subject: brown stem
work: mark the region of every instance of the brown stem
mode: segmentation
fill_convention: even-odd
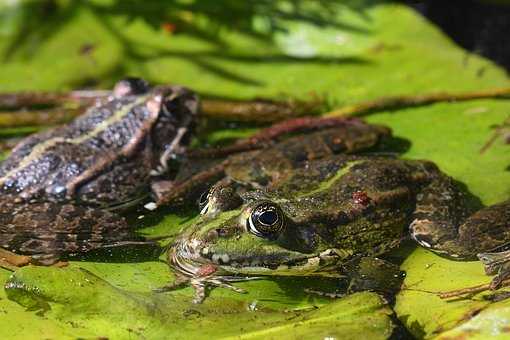
[[[503,123],[496,127],[495,131],[485,144],[484,144],[480,150],[481,154],[488,150],[500,136],[504,135],[505,131],[505,130],[509,129],[510,125],[510,115],[509,117],[505,119]]]
[[[59,92],[28,92],[0,93],[0,110],[13,110],[34,107],[48,107],[63,106],[67,104],[71,104],[81,106],[87,106],[91,104],[99,98],[103,98],[109,95],[110,91],[92,90],[81,90],[83,91]]]
[[[86,108],[82,106],[77,108],[57,108],[45,110],[39,110],[27,111],[23,110],[17,111],[0,111],[0,128],[8,128],[30,126],[45,126],[62,124],[67,122],[84,112]]]
[[[265,123],[270,123],[304,115],[309,115],[318,112],[323,105],[323,101],[319,99],[314,99],[310,101],[299,101],[295,100],[281,101],[275,101],[262,99],[250,101],[239,101],[208,99],[203,99],[202,104],[202,109],[204,116],[214,119],[222,119],[245,122],[255,121]]]
[[[438,296],[442,299],[446,299],[470,294],[474,294],[485,291],[489,290],[493,290],[491,288],[491,283],[486,283],[488,284],[483,284],[475,286],[444,292],[437,293]],[[505,286],[510,286],[510,279],[509,279],[502,281],[500,285],[498,285],[498,288],[507,287]]]
[[[202,100],[202,111],[204,116],[213,119],[226,119],[232,121],[255,121],[265,123],[269,123],[303,115],[317,113],[323,105],[323,100],[319,98],[313,98],[309,101],[287,100],[289,101],[276,101],[264,99],[259,99],[248,101],[242,101],[215,99],[208,99],[206,98]],[[112,93],[110,91],[93,90],[89,91],[74,91],[66,93],[52,92],[32,92],[0,93],[0,110],[12,110],[42,107],[48,108],[66,106],[89,106],[95,101],[106,97]],[[64,123],[75,116],[71,113],[66,117],[68,120],[59,121],[59,123]],[[38,119],[34,117],[34,120],[28,122],[32,125],[38,125]],[[6,114],[14,115],[11,120],[15,120],[16,112],[7,112]],[[23,120],[15,126],[22,126]],[[37,115],[39,111],[32,111]],[[0,121],[0,128],[4,126]]]
[[[510,88],[500,88],[498,89],[493,89],[469,92],[461,93],[436,93],[412,96],[405,96],[385,97],[373,100],[345,106],[329,112],[324,115],[328,116],[365,116],[377,111],[393,110],[408,107],[422,106],[442,102],[456,102],[492,98],[510,98]]]
[[[263,148],[273,142],[279,137],[291,133],[313,130],[323,128],[333,127],[341,125],[357,124],[361,123],[359,119],[346,117],[333,117],[329,118],[319,117],[303,117],[286,120],[275,124],[267,128],[262,129],[250,137],[242,139],[231,145],[218,148],[192,149],[187,153],[187,157],[192,158],[213,158],[224,157],[236,153]]]
[[[239,101],[210,99],[204,99],[202,103],[203,115],[210,118],[242,121],[275,122],[316,112],[323,106],[323,101],[317,98],[307,102],[293,100],[280,102],[268,100]],[[342,116],[365,116],[375,112],[380,111],[427,105],[440,102],[453,102],[492,98],[510,98],[510,88],[493,89],[460,93],[436,93],[421,95],[386,97],[345,106],[326,113],[325,116],[335,117]],[[108,91],[73,91],[68,93],[36,92],[0,93],[0,109],[17,109],[38,106],[63,106],[71,104],[80,107],[89,105],[99,98],[103,98],[111,93]],[[31,119],[25,117],[17,121],[18,112],[4,112],[4,120],[8,120],[7,124],[0,121],[0,128],[17,126],[38,125],[46,121],[46,115],[50,110],[44,112],[34,111],[35,116],[42,113],[42,117]],[[54,120],[56,124],[67,122],[82,111],[71,111],[67,115]],[[13,117],[6,118],[7,114]]]

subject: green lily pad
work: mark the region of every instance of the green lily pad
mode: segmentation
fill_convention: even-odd
[[[406,271],[407,276],[402,291],[398,294],[395,310],[401,320],[410,330],[417,337],[436,335],[462,324],[482,310],[488,307],[491,303],[482,298],[486,293],[469,298],[455,298],[443,300],[437,294],[461,288],[475,286],[481,284],[488,283],[489,279],[484,273],[482,266],[479,262],[452,262],[423,249],[417,249],[406,259],[400,268]]]
[[[27,1],[0,2],[0,92],[19,90],[65,90],[87,86],[106,88],[125,75],[141,76],[152,82],[185,84],[203,95],[240,99],[260,97],[309,99],[323,94],[331,107],[392,95],[419,94],[442,91],[456,92],[510,86],[506,73],[491,62],[462,50],[418,14],[404,5],[386,1],[354,0],[338,2],[318,1],[262,1],[255,5],[241,5],[236,2],[172,1],[146,4],[133,1]],[[388,337],[392,328],[387,309],[374,294],[363,293],[333,302],[312,297],[303,292],[302,284],[314,284],[313,280],[266,280],[238,283],[250,293],[243,295],[220,289],[213,290],[200,314],[181,315],[192,294],[189,288],[156,298],[149,292],[172,278],[166,265],[155,256],[145,262],[136,258],[120,262],[75,262],[69,269],[23,268],[12,279],[43,292],[30,298],[47,303],[46,309],[27,310],[0,291],[0,333],[3,338],[65,338],[109,336],[117,338],[179,334],[183,337],[232,337],[242,335],[255,338],[272,336],[286,338],[317,336],[359,337],[362,331],[373,337]],[[396,136],[409,141],[410,145],[403,157],[428,159],[437,163],[441,169],[463,183],[487,205],[509,198],[510,184],[508,147],[499,142],[482,155],[479,151],[491,134],[491,126],[500,122],[509,114],[510,102],[503,100],[479,100],[459,103],[445,103],[372,115],[367,120],[391,126]],[[444,331],[459,334],[467,327],[477,328],[480,334],[489,334],[493,315],[504,321],[509,315],[505,302],[491,304],[479,298],[449,302],[440,300],[434,293],[489,282],[478,262],[463,263],[446,260],[418,248],[405,261],[402,268],[408,272],[404,291],[397,297],[396,311],[399,318],[416,336],[435,336]],[[177,215],[165,211],[145,214],[137,223],[148,236],[173,235],[186,226],[193,214],[185,211]],[[118,312],[116,301],[138,309],[138,314],[127,311],[124,320]],[[304,312],[295,318],[282,310],[305,309],[317,305],[323,306],[316,311]],[[213,133],[210,141],[219,142],[232,136],[227,129]],[[263,318],[244,309],[256,300],[264,311]],[[96,289],[67,289],[86,279],[93,281]],[[150,302],[158,306],[158,312],[151,315],[147,308]],[[0,280],[7,280],[10,273],[0,270]],[[3,136],[19,133],[7,130]],[[358,323],[350,321],[354,315]]]
[[[160,294],[122,289],[114,286],[87,270],[74,266],[66,269],[27,267],[19,270],[7,280],[5,291],[10,299],[46,318],[57,320],[66,325],[71,325],[72,330],[69,334],[64,327],[62,335],[71,335],[75,337],[89,337],[128,338],[132,336],[140,338],[226,338],[233,337],[247,339],[267,337],[294,337],[298,336],[323,338],[328,337],[355,339],[361,336],[369,336],[374,339],[385,339],[392,333],[393,324],[389,316],[392,313],[380,297],[373,293],[360,293],[316,309],[284,312],[266,308],[255,300],[249,303],[223,298],[210,298],[203,305],[192,305],[187,297],[180,294]],[[6,324],[1,331],[7,337],[17,331],[17,324],[11,321],[10,326]]]

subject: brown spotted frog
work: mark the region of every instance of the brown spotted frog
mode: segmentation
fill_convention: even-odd
[[[176,274],[176,281],[158,291],[167,291],[189,282],[195,289],[194,303],[200,303],[206,297],[206,287],[217,286],[242,291],[230,283],[261,276],[282,276],[351,277],[348,272],[356,262],[361,267],[366,259],[373,259],[375,266],[387,268],[377,257],[393,249],[409,234],[419,244],[427,249],[456,260],[468,260],[480,257],[486,264],[488,273],[500,273],[493,281],[495,285],[508,275],[507,264],[509,253],[487,253],[503,249],[510,242],[510,200],[475,212],[468,202],[466,195],[450,177],[445,174],[432,162],[421,160],[407,160],[375,153],[367,154],[362,153],[390,136],[390,129],[358,122],[341,127],[320,130],[303,136],[293,136],[268,148],[230,156],[220,166],[213,169],[211,178],[218,180],[200,200],[201,218],[181,234],[168,251],[168,262]]]
[[[24,261],[46,264],[54,263],[62,254],[83,252],[119,242],[132,240],[133,236],[124,218],[110,210],[132,205],[151,192],[156,196],[164,190],[157,184],[172,170],[169,165],[188,143],[192,129],[197,117],[199,106],[198,97],[191,91],[181,86],[159,86],[151,88],[145,81],[135,78],[129,78],[118,82],[108,98],[100,101],[84,114],[67,125],[44,131],[30,136],[17,145],[9,156],[0,166],[0,254],[0,266],[20,265]],[[31,256],[17,257],[7,250]]]

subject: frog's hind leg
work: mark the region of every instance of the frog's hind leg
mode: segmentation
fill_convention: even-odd
[[[457,187],[449,177],[441,175],[427,186],[417,198],[416,208],[410,228],[410,234],[419,244],[426,248],[451,258],[462,260],[473,260],[478,257],[485,265],[487,274],[499,274],[494,280],[492,286],[497,287],[503,279],[510,277],[510,251],[502,252],[510,243],[510,200],[484,208],[472,214],[468,206],[466,196]]]
[[[436,178],[431,181],[417,196],[416,201],[416,208],[413,214],[413,220],[410,226],[410,236],[425,248],[447,256],[452,258],[461,259],[473,257],[475,253],[472,249],[468,249],[464,246],[460,246],[459,234],[461,226],[471,213],[466,196],[456,185],[450,177],[440,174],[437,170]]]
[[[62,255],[81,253],[127,241],[135,241],[136,237],[130,229],[124,218],[111,212],[89,207],[67,204],[63,205],[49,202],[44,203],[22,204],[17,205],[14,212],[8,216],[4,214],[4,223],[0,224],[0,243],[4,249],[18,252],[30,256],[30,264],[53,265],[57,263]]]

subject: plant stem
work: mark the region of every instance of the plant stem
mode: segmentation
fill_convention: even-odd
[[[326,113],[325,116],[366,116],[378,111],[384,111],[395,110],[410,107],[422,106],[442,102],[456,102],[483,99],[510,99],[510,88],[500,88],[496,89],[492,89],[460,93],[449,93],[445,92],[420,95],[385,97],[352,105],[348,105]]]
[[[486,283],[488,284],[483,284],[475,286],[444,292],[437,293],[438,296],[442,299],[446,299],[454,297],[462,296],[463,295],[474,294],[485,291],[490,290],[491,290],[491,283]],[[502,281],[498,288],[507,287],[505,286],[510,286],[510,279],[509,279]]]

